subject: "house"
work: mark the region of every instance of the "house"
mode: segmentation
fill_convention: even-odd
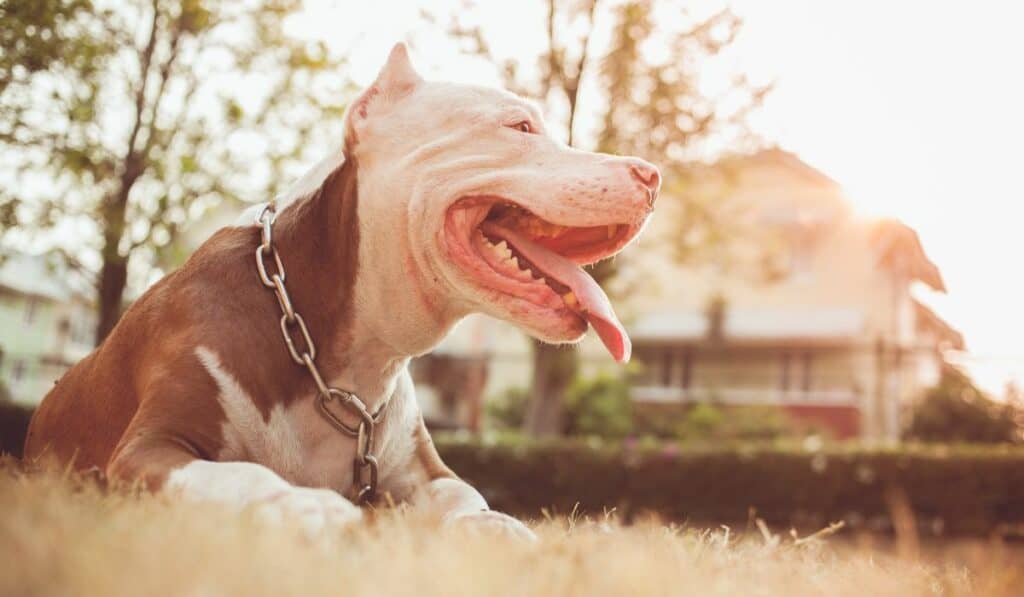
[[[92,350],[96,321],[95,310],[86,293],[72,283],[73,275],[52,267],[44,256],[12,254],[0,266],[0,379],[14,401],[29,404],[38,403],[57,379],[73,364]]]
[[[732,158],[696,172],[692,183],[675,193],[686,201],[661,200],[657,214],[639,243],[620,258],[620,273],[609,290],[634,344],[631,396],[639,405],[684,405],[705,401],[726,405],[779,405],[796,417],[812,420],[838,437],[898,439],[906,407],[927,388],[937,383],[944,364],[943,351],[963,348],[962,336],[916,298],[919,293],[946,291],[938,268],[929,260],[914,230],[897,221],[858,216],[837,183],[783,150],[774,149]],[[528,343],[506,325],[475,316],[463,324],[439,349],[447,357],[488,355],[490,363],[484,395],[494,395],[513,385],[528,386],[530,367]],[[698,241],[697,259],[679,261],[681,238],[694,232],[684,227],[695,204],[714,222],[723,222],[724,242]],[[580,346],[584,374],[614,367],[590,338]]]

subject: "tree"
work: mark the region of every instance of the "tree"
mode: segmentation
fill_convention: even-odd
[[[712,140],[721,148],[735,148],[745,132],[743,124],[749,111],[760,104],[769,88],[752,86],[741,76],[713,97],[699,87],[700,68],[731,43],[742,24],[729,10],[703,18],[693,18],[674,1],[630,0],[614,4],[608,0],[545,0],[546,19],[537,25],[545,31],[546,47],[536,58],[536,69],[524,68],[523,60],[499,58],[491,49],[483,26],[465,24],[465,14],[453,17],[447,29],[470,50],[496,64],[507,88],[542,102],[554,128],[561,124],[567,144],[598,151],[642,156],[656,162],[662,170],[665,190],[672,191],[684,185],[694,159],[708,154]],[[537,435],[556,433],[563,428],[564,395],[579,371],[576,349],[533,341],[533,372],[524,430]],[[684,225],[709,225],[710,219],[697,203],[689,203]],[[591,274],[602,284],[615,274],[615,261],[608,260],[591,267]],[[608,48],[594,48],[593,34],[606,20],[611,32]],[[597,132],[584,130],[587,118],[597,125]],[[652,56],[654,48],[666,50],[661,57]]]
[[[903,434],[906,439],[929,442],[1021,443],[1024,439],[1024,408],[1008,391],[1007,400],[1000,403],[990,398],[965,375],[955,370],[950,369],[945,371],[938,385],[929,391],[913,410],[911,422]]]
[[[0,59],[0,181],[0,218],[5,244],[42,244],[61,252],[71,264],[90,273],[96,282],[98,318],[96,341],[101,341],[119,320],[127,286],[133,281],[141,287],[152,278],[156,254],[171,243],[182,227],[222,200],[262,200],[274,197],[285,171],[309,157],[306,152],[336,130],[318,125],[327,116],[340,113],[351,86],[339,73],[340,62],[321,44],[304,44],[284,34],[285,18],[300,6],[300,0],[248,0],[224,3],[201,0],[134,0],[101,6],[89,0],[10,0],[0,5],[2,52]]]

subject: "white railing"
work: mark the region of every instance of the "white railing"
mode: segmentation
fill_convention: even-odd
[[[793,390],[783,391],[776,389],[746,388],[731,387],[725,388],[683,388],[652,385],[646,386],[635,386],[631,388],[631,396],[634,401],[652,403],[691,403],[712,401],[725,404],[773,404],[791,406],[857,406],[860,398],[851,390],[836,389],[828,390]]]

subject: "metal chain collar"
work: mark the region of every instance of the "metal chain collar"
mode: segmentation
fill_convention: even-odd
[[[316,399],[318,410],[327,421],[341,432],[357,439],[353,486],[356,504],[364,504],[376,498],[378,479],[378,461],[373,454],[374,432],[388,402],[383,403],[375,414],[371,414],[362,400],[354,393],[327,386],[315,362],[316,348],[303,318],[294,308],[285,286],[286,274],[279,255],[272,242],[272,227],[277,215],[275,203],[270,202],[257,214],[256,223],[262,227],[262,240],[255,253],[257,268],[262,285],[274,291],[281,310],[280,329],[291,358],[297,364],[306,368],[316,385],[318,392]],[[359,417],[359,425],[353,426],[346,423],[327,407],[334,400]],[[304,348],[300,351],[291,335],[297,327]],[[265,260],[268,256],[273,258],[274,273],[268,275],[267,264]]]

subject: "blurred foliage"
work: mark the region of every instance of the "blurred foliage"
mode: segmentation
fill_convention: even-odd
[[[574,381],[567,392],[564,414],[562,420],[564,427],[558,430],[560,434],[577,435],[594,435],[604,437],[624,437],[633,431],[631,405],[628,394],[628,386],[619,378],[609,375],[602,375],[592,379]],[[487,401],[487,413],[490,425],[500,430],[517,429],[522,426],[529,401],[529,392],[522,388],[510,388],[499,396]]]
[[[567,423],[565,432],[570,435],[596,435],[604,437],[624,437],[633,432],[632,409],[628,385],[622,377],[608,374],[603,374],[587,380],[577,380],[569,389],[566,397]]]
[[[767,442],[785,439],[799,439],[811,436],[828,437],[826,433],[814,425],[794,419],[780,407],[772,405],[764,406],[723,406],[702,402],[685,408],[652,406],[634,410],[634,424],[638,434],[679,440],[694,443],[717,443],[743,441]]]
[[[612,509],[625,521],[652,513],[676,521],[750,524],[753,514],[772,524],[816,529],[840,519],[856,530],[892,531],[892,500],[908,499],[922,533],[985,534],[1024,526],[1024,450],[1012,447],[959,446],[907,446],[891,449],[873,449],[849,445],[833,445],[825,449],[812,449],[803,444],[782,445],[738,444],[700,448],[668,442],[654,442],[551,439],[544,440],[468,441],[457,436],[439,436],[434,440],[443,459],[455,472],[478,488],[494,508],[523,516],[537,516],[542,511],[599,515]]]
[[[96,10],[91,0],[5,0],[0,6],[0,47],[4,48],[0,56],[0,95],[12,82],[18,69],[30,74],[46,70],[53,63],[78,63],[78,68],[87,68],[98,57],[109,51],[108,44],[104,42],[102,31],[77,31],[68,26],[78,18],[79,14]]]
[[[913,409],[911,422],[904,432],[905,439],[930,442],[1024,443],[1024,406],[1010,399],[1004,402],[997,402],[989,397],[966,376],[954,370],[948,370],[935,388],[931,389]]]
[[[340,115],[352,86],[339,71],[342,61],[320,44],[291,39],[283,32],[287,17],[301,6],[300,0],[246,0],[232,3],[201,0],[131,0],[115,3],[95,3],[89,0],[15,0],[0,3],[0,132],[1,178],[12,183],[0,187],[0,234],[6,246],[47,246],[66,256],[70,264],[95,276],[100,314],[97,338],[102,338],[119,317],[126,285],[144,286],[153,279],[161,258],[183,228],[223,200],[266,200],[280,192],[285,170],[308,161],[339,138],[340,122],[324,127],[325,116]]]
[[[792,419],[778,406],[719,406],[709,403],[700,403],[687,407],[650,405],[636,406],[630,399],[628,382],[621,376],[601,374],[592,378],[574,380],[567,393],[561,434],[572,436],[594,436],[611,439],[628,437],[674,439],[689,443],[714,443],[752,441],[768,442],[785,439],[800,439],[811,436],[823,438],[828,435],[814,425]],[[529,396],[524,388],[511,388],[502,394],[487,401],[487,413],[490,426],[500,431],[521,427]]]
[[[503,430],[517,429],[522,426],[529,397],[527,390],[520,387],[511,387],[497,396],[485,399],[485,411],[487,419],[487,426],[492,429]]]

